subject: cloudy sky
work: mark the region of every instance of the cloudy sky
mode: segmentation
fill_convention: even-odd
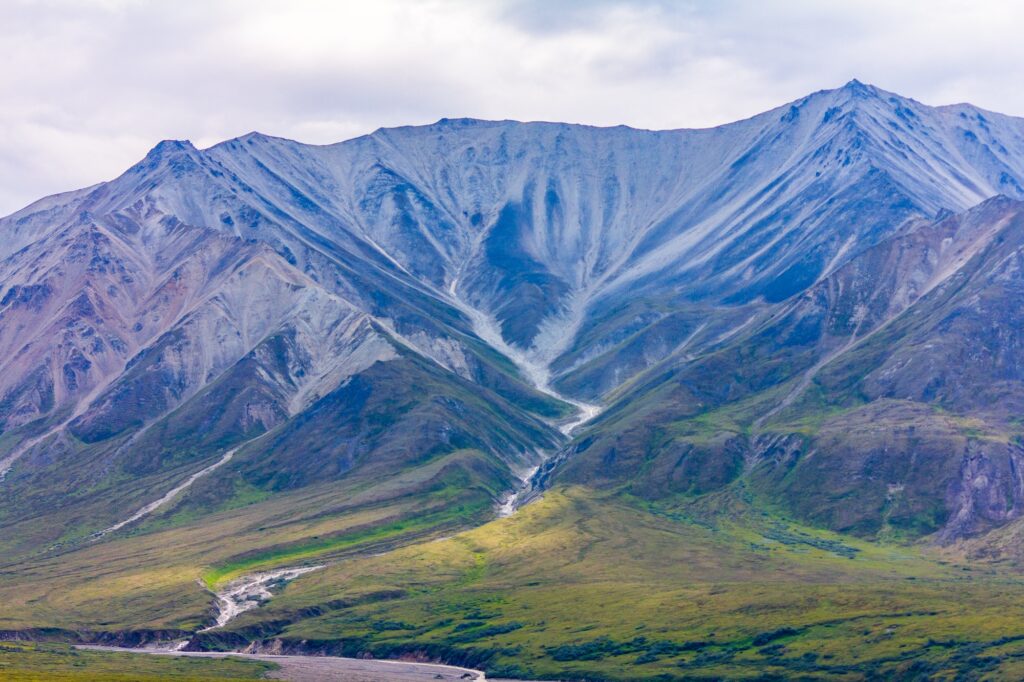
[[[1000,0],[697,1],[625,0],[4,0],[0,5],[0,216],[44,195],[87,185],[116,176],[162,138],[182,138],[204,146],[254,130],[314,143],[336,142],[384,126],[430,122],[444,116],[549,120],[654,128],[703,127],[742,118],[819,89],[838,86],[854,77],[932,104],[968,101],[992,110],[1024,116],[1022,4]]]

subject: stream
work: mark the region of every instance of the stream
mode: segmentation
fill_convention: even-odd
[[[317,566],[282,569],[244,576],[231,582],[222,590],[215,593],[219,612],[215,624],[197,631],[204,632],[222,627],[242,613],[257,607],[272,597],[271,587],[278,587],[304,574],[324,568],[321,564]]]
[[[551,386],[551,375],[548,364],[508,343],[502,335],[497,321],[491,316],[460,299],[457,294],[458,278],[451,281],[448,287],[448,293],[453,303],[469,317],[474,331],[478,337],[511,360],[538,391],[575,407],[578,413],[570,420],[557,425],[560,432],[569,439],[577,429],[598,416],[604,410],[602,406],[573,399],[560,393]],[[502,518],[510,516],[514,513],[523,497],[533,489],[533,478],[539,471],[541,467],[534,467],[521,480],[521,485],[509,494],[498,508],[498,516]],[[556,354],[556,350],[548,348],[548,356]]]

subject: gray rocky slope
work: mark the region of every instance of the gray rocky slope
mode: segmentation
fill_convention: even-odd
[[[252,134],[200,151],[187,142],[166,141],[116,180],[42,200],[0,221],[0,457],[7,523],[153,474],[182,479],[263,433],[258,454],[238,460],[253,483],[277,489],[305,485],[372,465],[387,470],[426,453],[472,447],[489,454],[502,487],[546,459],[546,479],[632,481],[637,462],[678,462],[671,470],[636,484],[643,490],[691,490],[728,483],[796,432],[778,423],[800,408],[851,352],[861,358],[865,339],[976,270],[1014,232],[1005,226],[1024,190],[1024,120],[960,105],[934,108],[854,81],[745,120],[711,129],[660,131],[463,119],[392,129],[327,147]],[[901,370],[916,378],[946,362],[945,387],[959,365],[932,353],[936,326],[908,330],[888,347],[917,349],[856,364],[845,381],[865,382],[858,406],[885,397],[967,413],[992,405],[973,389],[980,381],[1005,382],[1016,396],[1016,337],[991,341],[999,362],[964,379],[960,401],[898,382]],[[966,533],[1017,514],[1014,454],[985,455],[999,480],[983,514],[964,501],[964,475],[951,469],[939,508],[907,512],[922,533],[935,530],[960,513]],[[886,493],[863,519],[845,519],[835,498],[816,499],[799,477],[759,468],[753,475],[769,494],[801,495],[811,501],[795,511],[836,527],[872,532],[894,519],[891,500],[906,482],[890,477],[867,486]],[[713,433],[713,455],[684,456],[695,444],[633,437],[751,396],[746,423]],[[991,307],[971,310],[980,323],[998,327],[1014,317],[1007,287],[973,294]],[[609,408],[568,446],[559,428],[596,404]],[[986,263],[991,278],[1018,281],[1006,262]],[[1003,204],[951,219],[999,194]],[[829,399],[850,408],[850,396]],[[97,529],[117,518],[91,520]]]

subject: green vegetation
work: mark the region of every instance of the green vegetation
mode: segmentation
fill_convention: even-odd
[[[511,470],[532,463],[536,449],[553,449],[558,443],[557,429],[518,406],[521,401],[554,418],[564,415],[571,407],[527,388],[503,373],[481,369],[484,386],[462,379],[400,347],[397,359],[373,365],[315,401],[309,409],[290,418],[275,401],[276,389],[257,380],[270,374],[288,374],[279,336],[266,339],[264,352],[253,354],[143,430],[136,423],[155,408],[166,389],[144,363],[133,365],[116,396],[127,404],[105,403],[124,423],[97,413],[47,444],[54,456],[38,466],[13,470],[5,479],[0,508],[0,563],[46,554],[55,545],[65,550],[88,542],[91,535],[124,519],[126,515],[161,497],[192,474],[220,460],[226,450],[237,448],[231,463],[196,481],[185,496],[132,531],[145,532],[203,523],[208,516],[259,504],[281,494],[336,485],[339,501],[359,486],[393,488],[392,497],[424,494],[415,472],[431,469],[438,461],[463,468],[474,495],[489,491],[491,499],[513,485]],[[250,423],[245,415],[254,404],[266,405],[268,418]]]
[[[97,542],[71,543],[22,558],[4,557],[4,579],[0,584],[0,631],[60,627],[67,636],[85,633],[133,631],[167,631],[172,637],[210,622],[213,612],[212,598],[200,579],[211,586],[246,570],[272,567],[283,563],[323,563],[361,554],[384,552],[399,546],[479,525],[492,515],[494,493],[486,476],[487,457],[476,451],[463,450],[437,457],[382,480],[355,475],[341,483],[325,484],[282,493],[256,504],[218,511],[177,525],[180,515],[172,508],[132,531]]]
[[[421,534],[451,525],[484,514],[492,505],[482,500],[470,505],[463,505],[392,522],[355,529],[324,538],[318,536],[281,546],[257,550],[227,561],[204,574],[202,579],[211,589],[226,581],[244,574],[254,569],[264,569],[295,564],[363,545]]]
[[[816,383],[793,405],[755,424],[793,385],[770,383],[691,411],[678,384],[657,386],[626,410],[612,410],[576,442],[580,449],[555,480],[562,485],[509,519],[492,521],[495,500],[512,484],[507,469],[486,449],[464,446],[418,450],[416,429],[403,429],[387,403],[368,415],[365,433],[390,444],[365,466],[320,482],[318,449],[337,439],[332,426],[353,400],[324,401],[324,417],[290,424],[279,448],[268,439],[242,449],[222,477],[201,482],[175,503],[138,526],[95,544],[82,540],[89,528],[70,524],[58,547],[39,542],[26,551],[34,526],[12,527],[22,543],[5,556],[0,594],[0,630],[33,630],[33,635],[78,642],[117,632],[134,641],[183,636],[212,621],[212,590],[242,574],[283,566],[327,564],[289,584],[267,604],[198,639],[207,648],[228,649],[253,640],[278,640],[285,649],[352,656],[396,657],[409,654],[486,669],[493,676],[571,679],[1020,679],[1024,671],[1024,581],[1003,557],[1020,555],[1024,528],[1011,523],[990,538],[941,550],[916,539],[943,526],[941,498],[948,480],[932,476],[951,447],[961,453],[982,443],[991,457],[1013,441],[1008,431],[981,417],[907,400],[835,401]],[[143,479],[140,497],[167,487],[166,474]],[[472,395],[463,402],[492,423],[497,414]]]
[[[1014,679],[1024,668],[1024,581],[983,566],[970,567],[922,547],[880,544],[806,527],[754,505],[741,489],[701,498],[649,503],[577,487],[553,492],[513,516],[446,539],[399,548],[382,556],[354,558],[301,578],[263,608],[243,615],[228,630],[245,638],[281,639],[286,645],[345,655],[396,656],[415,651],[451,662],[485,667],[490,674],[537,678],[638,679],[763,679],[765,675],[809,679],[919,678],[980,679]],[[231,638],[211,633],[206,645],[216,648]]]
[[[18,575],[0,587],[0,628],[11,630],[67,623],[67,632],[44,635],[70,638],[104,632],[175,634],[194,630],[209,619],[211,598],[195,581],[202,575],[211,585],[240,573],[313,558],[329,567],[297,578],[262,608],[244,614],[223,631],[206,632],[198,641],[213,649],[255,639],[280,640],[286,649],[353,656],[395,657],[411,653],[487,669],[490,675],[545,679],[763,679],[767,676],[810,679],[1016,679],[1024,672],[1024,580],[990,563],[961,561],[959,554],[912,545],[879,543],[806,526],[766,506],[740,482],[714,493],[655,500],[581,487],[559,488],[511,517],[475,526],[487,495],[477,493],[464,465],[477,455],[461,451],[405,474],[401,484],[351,481],[343,495],[327,487],[280,495],[252,506],[220,512],[200,523],[151,530],[18,567]],[[140,679],[150,672],[123,660],[128,669]]]
[[[202,659],[81,650],[63,644],[0,642],[0,680],[15,682],[156,682],[160,680],[174,680],[182,682],[196,682],[227,679],[238,680],[264,679],[265,673],[277,669],[275,664],[234,658],[214,659]]]
[[[759,434],[749,418],[784,390],[772,389],[656,428],[622,427],[616,441],[620,459],[607,462],[588,455],[572,463],[574,476],[597,483],[556,488],[509,519],[492,520],[495,501],[509,481],[495,458],[473,447],[424,454],[383,475],[379,467],[355,470],[338,480],[292,489],[236,475],[196,488],[146,522],[98,543],[83,542],[75,529],[61,546],[7,557],[0,592],[0,630],[31,630],[33,636],[82,642],[115,632],[132,641],[183,636],[212,621],[212,589],[242,574],[278,567],[317,563],[328,567],[295,579],[264,606],[197,640],[205,647],[227,649],[252,640],[279,640],[286,649],[352,656],[395,657],[410,654],[486,669],[491,676],[570,679],[1018,679],[1024,671],[1024,580],[1002,559],[1023,547],[1021,524],[1010,524],[987,540],[942,550],[913,540],[937,518],[931,508],[901,498],[885,478],[850,483],[832,463],[839,457],[851,462],[895,446],[927,452],[953,441],[963,446],[995,430],[982,420],[901,400],[780,412]],[[263,456],[253,448],[237,454],[242,472]],[[750,469],[744,455],[753,447],[769,466]],[[816,443],[829,445],[812,456],[793,456]],[[927,484],[927,469],[907,483]],[[847,448],[852,432],[859,438],[859,451]],[[839,508],[847,517],[824,516]],[[298,449],[280,456],[300,459]]]

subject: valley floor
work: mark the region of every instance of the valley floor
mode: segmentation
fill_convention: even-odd
[[[82,650],[65,644],[16,642],[0,642],[0,680],[12,682],[156,682],[164,680],[179,682],[205,682],[211,680],[232,680],[236,682],[249,682],[262,679],[279,670],[275,664],[254,660],[242,660],[236,657],[213,660],[199,660],[180,657],[161,657],[122,652]]]
[[[253,660],[272,664],[278,668],[266,674],[269,678],[297,682],[419,682],[429,680],[484,680],[482,672],[463,668],[426,663],[316,656],[295,656],[260,654],[234,654],[215,652],[164,652],[149,650],[144,653],[163,656],[208,659],[221,659],[229,657],[243,661]],[[97,651],[119,652],[139,655],[137,650],[112,647],[77,647]]]
[[[249,554],[253,560],[202,562],[209,546],[223,546],[210,522],[128,537],[5,570],[19,576],[0,585],[0,629],[38,638],[95,639],[132,645],[193,634],[191,648],[228,651],[246,648],[276,654],[430,660],[485,671],[492,678],[621,680],[704,679],[1019,679],[1024,677],[1024,578],[1004,564],[963,559],[954,551],[925,546],[873,543],[802,526],[758,504],[740,487],[700,498],[651,503],[624,495],[573,487],[554,490],[510,516],[468,529],[427,532],[412,524],[397,536],[371,530],[395,527],[387,514],[360,509],[352,534],[297,551]],[[262,571],[300,560],[327,565],[279,588],[274,597],[219,628],[196,633],[214,618],[210,591],[258,564]],[[178,551],[170,558],[164,547],[172,540]]]

